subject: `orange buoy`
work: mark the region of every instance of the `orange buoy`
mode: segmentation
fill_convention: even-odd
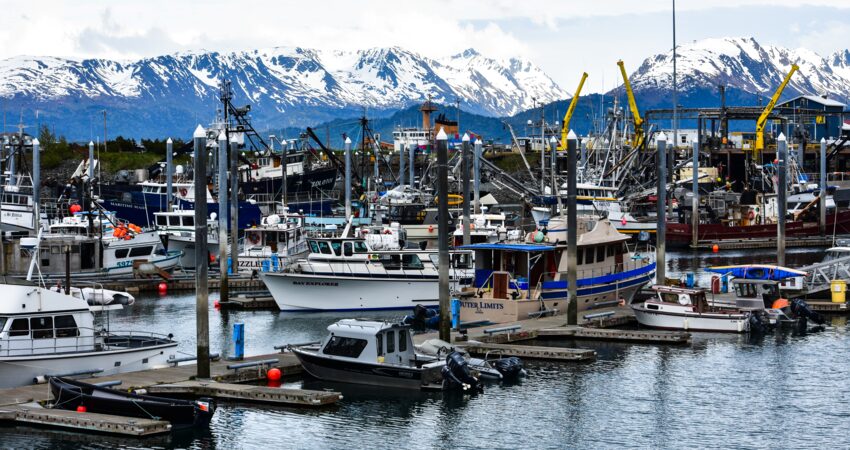
[[[267,376],[268,380],[273,381],[279,381],[281,378],[282,374],[279,368],[272,368],[267,372]]]
[[[715,243],[712,247],[712,252],[714,253],[718,253],[719,251],[719,246],[716,244]]]
[[[76,409],[76,412],[80,413],[84,413],[87,412],[87,408],[83,405],[79,405]]]

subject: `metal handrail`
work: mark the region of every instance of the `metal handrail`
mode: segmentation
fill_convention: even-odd
[[[56,353],[65,353],[96,350],[100,347],[126,347],[130,343],[130,339],[135,337],[149,338],[142,341],[142,347],[146,347],[149,342],[156,342],[165,340],[170,341],[171,337],[157,333],[132,331],[124,332],[120,335],[115,334],[102,330],[86,327],[69,327],[65,328],[53,328],[41,330],[30,329],[28,337],[18,337],[8,336],[0,340],[0,356],[20,356]],[[47,332],[49,330],[53,337],[36,338],[31,337],[34,330]],[[62,330],[77,331],[77,336],[57,337],[57,332]],[[74,344],[59,345],[58,340],[74,339]],[[79,330],[91,330],[92,334],[84,335]],[[48,343],[48,345],[35,346],[36,343]],[[19,345],[26,342],[30,345]],[[18,344],[12,348],[11,344]],[[122,346],[121,342],[127,342]]]

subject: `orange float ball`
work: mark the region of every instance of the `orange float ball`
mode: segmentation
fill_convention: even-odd
[[[83,405],[79,405],[76,409],[76,412],[80,413],[84,413],[87,412],[87,408]]]
[[[714,244],[712,248],[713,253],[718,253],[719,251],[719,246],[716,244]]]
[[[267,372],[267,376],[268,380],[273,381],[279,381],[281,378],[282,374],[279,368],[272,368]]]

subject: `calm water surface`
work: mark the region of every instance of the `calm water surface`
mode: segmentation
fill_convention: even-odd
[[[284,386],[341,390],[346,397],[338,406],[318,411],[225,404],[220,407],[209,430],[180,432],[166,437],[140,440],[60,432],[24,427],[0,427],[0,448],[195,448],[204,449],[263,448],[329,449],[416,448],[610,448],[633,447],[676,448],[850,448],[850,395],[848,391],[850,330],[844,318],[833,319],[824,329],[803,334],[779,333],[756,339],[735,335],[695,334],[692,346],[682,347],[565,342],[548,343],[597,349],[599,360],[590,364],[527,363],[529,376],[517,384],[488,385],[484,393],[473,397],[449,393],[416,393],[298,380]],[[287,315],[274,312],[220,312],[210,309],[211,350],[230,354],[232,323],[246,323],[246,351],[251,354],[272,352],[274,345],[312,341],[323,337],[326,326],[341,317],[337,314]],[[194,296],[188,295],[140,298],[134,306],[112,316],[113,327],[173,332],[185,353],[194,353]],[[769,262],[776,254],[765,250],[736,253],[705,254],[673,253],[668,264],[671,276],[709,265],[733,264],[745,257],[748,262]],[[788,254],[789,265],[806,264],[821,258],[821,252],[793,251]],[[379,317],[398,317],[391,313]]]

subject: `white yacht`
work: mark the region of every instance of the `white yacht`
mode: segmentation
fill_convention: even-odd
[[[161,336],[146,332],[113,333],[103,329],[103,323],[98,323],[86,300],[56,292],[38,286],[3,284],[4,299],[0,304],[0,389],[32,384],[36,378],[52,375],[82,374],[109,375],[166,366],[169,358],[175,358],[177,343],[167,336]]]
[[[438,306],[438,252],[434,250],[373,250],[362,237],[339,238],[308,238],[309,253],[306,258],[298,260],[284,272],[268,272],[260,274],[281,311],[337,311],[411,309],[417,304],[428,306]],[[456,289],[470,282],[473,276],[471,253],[466,251],[452,252],[450,273],[451,285]]]

